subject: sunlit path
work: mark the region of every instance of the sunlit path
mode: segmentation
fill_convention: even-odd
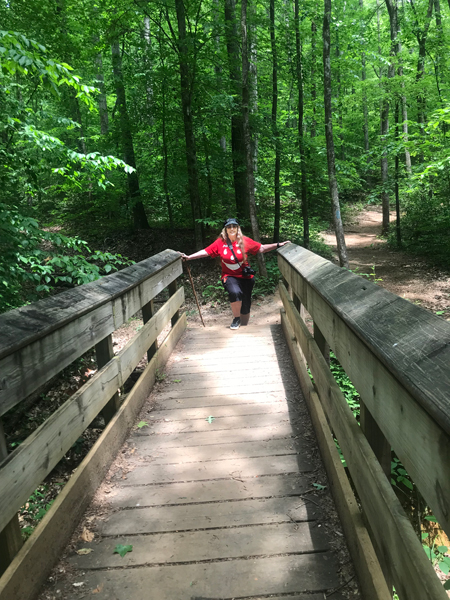
[[[280,326],[271,325],[231,332],[223,328],[188,331],[174,357],[163,386],[156,398],[156,410],[149,409],[142,417],[148,425],[135,430],[128,441],[128,457],[116,472],[108,498],[113,509],[90,544],[80,540],[79,547],[92,548],[94,552],[84,555],[72,555],[70,562],[85,590],[95,590],[97,599],[134,600],[200,599],[285,597],[318,600],[339,587],[338,561],[331,547],[323,500],[330,498],[313,485],[317,482],[319,463],[306,410],[293,369],[284,368],[289,359]],[[132,550],[123,557],[113,553],[117,544],[132,545]],[[75,590],[68,597],[78,597]]]

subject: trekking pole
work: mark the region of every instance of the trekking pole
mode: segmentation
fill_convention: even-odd
[[[199,313],[203,326],[206,327],[202,316],[200,307],[195,290],[194,285],[189,266],[188,265],[186,260],[185,263],[189,277],[192,288],[197,305],[199,312]]]

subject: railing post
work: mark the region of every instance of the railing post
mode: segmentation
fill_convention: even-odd
[[[177,280],[174,280],[173,282],[169,284],[168,288],[169,292],[169,297],[173,296],[176,293],[177,289]],[[171,319],[171,323],[172,327],[175,325],[179,318],[179,309],[173,316]]]
[[[329,367],[330,364],[330,348],[325,338],[316,323],[314,321],[313,328],[314,334],[314,338],[318,346],[320,351],[324,357],[327,363]]]
[[[153,300],[152,300],[142,307],[142,312],[144,325],[152,318],[155,313],[154,304]],[[147,352],[147,357],[149,363],[157,351],[158,347],[158,343],[156,339],[155,341],[150,347]]]
[[[389,442],[383,434],[376,421],[362,400],[360,398],[360,426],[381,466],[389,481],[391,477],[391,447]],[[393,589],[393,583],[391,574],[385,559],[380,549],[377,553],[384,576],[389,589]],[[371,530],[370,525],[365,517],[365,522],[370,533]]]
[[[98,343],[95,347],[97,365],[99,370],[114,357],[112,335],[109,335]],[[101,411],[106,424],[113,418],[120,406],[120,398],[117,391],[112,398],[108,402]]]
[[[17,514],[0,533],[0,577],[4,572],[12,561],[14,557],[20,549],[23,544],[18,516]],[[6,440],[1,419],[0,420],[0,461],[4,459],[8,455]]]

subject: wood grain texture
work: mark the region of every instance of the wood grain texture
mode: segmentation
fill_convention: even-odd
[[[450,434],[450,323],[370,282],[339,267],[299,246],[289,245],[279,251],[279,268],[309,312],[309,290],[314,290],[370,349],[375,355],[446,432]],[[291,277],[290,266],[302,277],[296,287]]]
[[[324,412],[307,370],[307,365],[302,351],[298,344],[285,312],[281,312],[281,322],[285,335],[309,410],[314,427],[322,457],[338,512],[346,537],[348,547],[355,565],[364,600],[391,600],[392,596],[387,586],[378,560],[349,481],[344,469]]]
[[[354,484],[371,528],[377,551],[387,558],[396,590],[400,598],[411,600],[445,600],[447,595],[436,575],[430,562],[426,557],[419,541],[393,490],[341,392],[328,367],[317,345],[295,307],[284,286],[280,286],[280,293],[287,316],[313,375],[320,400],[345,457]]]
[[[96,492],[112,461],[125,440],[127,433],[135,421],[155,381],[157,370],[162,368],[186,328],[186,318],[184,313],[164,341],[117,413],[59,495],[50,509],[31,537],[20,551],[0,581],[0,600],[34,600],[40,588],[54,565],[58,560],[78,521]]]
[[[172,316],[178,310],[184,299],[184,289],[180,288],[123,349],[120,353],[111,360],[100,370],[14,451],[0,463],[0,479],[2,483],[0,490],[0,531],[4,528],[30,494],[54,467],[105,405],[123,384]]]
[[[7,411],[92,347],[114,331],[182,273],[182,267],[178,252],[167,250],[155,256],[97,281],[40,301],[19,309],[0,315],[0,330],[2,334],[0,341],[0,416]]]
[[[307,287],[306,306],[314,321],[319,323],[323,333],[338,359],[355,386],[368,409],[438,519],[443,529],[450,535],[450,437],[427,411],[420,404],[396,376],[378,358],[371,349],[312,287]],[[293,289],[300,286],[299,280],[301,276],[297,271],[291,271],[291,282]]]

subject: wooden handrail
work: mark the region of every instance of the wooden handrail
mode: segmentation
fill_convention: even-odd
[[[0,315],[0,409],[0,416],[41,386],[77,358],[109,335],[183,273],[179,254],[171,250],[165,250],[159,254],[92,283],[84,285],[18,309]]]
[[[364,440],[363,427],[359,427],[349,411],[317,344],[300,317],[300,302],[311,316],[324,341],[330,346],[361,396],[362,410],[366,407],[377,428],[389,455],[392,447],[445,530],[450,532],[450,438],[448,434],[450,419],[449,394],[450,390],[449,355],[450,324],[410,303],[300,247],[291,245],[279,251],[279,267],[293,297],[281,285],[281,293],[287,316],[313,375],[321,402],[341,447],[370,526],[373,539],[381,560],[386,558],[396,588],[401,598],[445,598],[445,593],[422,549],[370,446],[377,452],[373,439]]]
[[[5,455],[6,443],[0,426],[0,549],[2,556],[0,563],[0,575],[20,547],[20,532],[17,522],[17,512],[33,491],[45,478],[101,410],[107,423],[121,406],[118,392],[144,355],[149,351],[153,357],[157,351],[157,338],[169,322],[174,327],[179,318],[179,309],[184,300],[184,288],[177,289],[176,278],[183,273],[180,254],[169,249],[159,254],[91,284],[85,285],[0,316],[0,331],[4,334],[0,342],[0,417],[84,353],[95,346],[99,365],[98,372],[62,405],[10,455]],[[145,325],[116,356],[112,351],[111,334],[141,308]],[[170,299],[157,311],[153,309],[153,298],[167,287]]]

